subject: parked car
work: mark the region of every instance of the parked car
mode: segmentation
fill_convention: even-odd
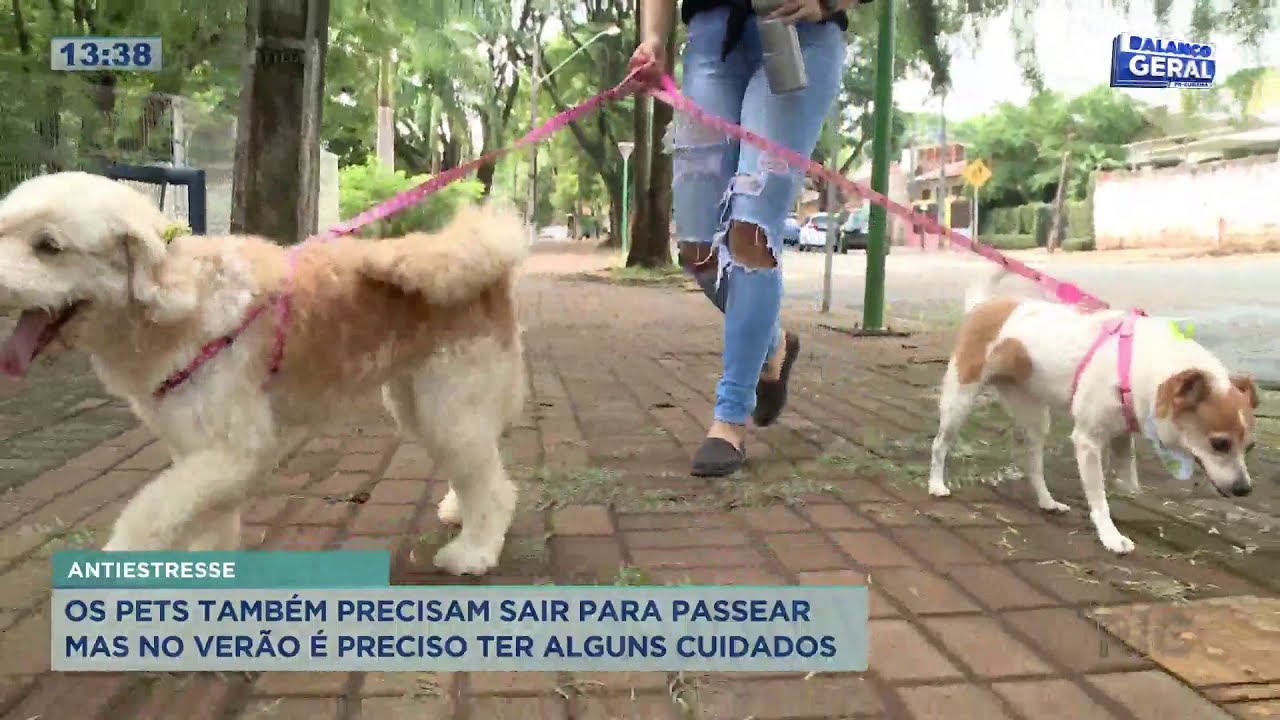
[[[800,236],[801,225],[795,215],[788,215],[784,222],[783,239],[784,246],[793,246],[798,245]]]
[[[821,251],[825,249],[827,241],[828,213],[817,213],[808,217],[801,229],[799,238],[798,249],[802,251],[809,251],[814,250]],[[842,253],[847,253],[848,249],[838,236],[836,250]]]
[[[849,213],[841,227],[841,243],[843,248],[867,251],[869,232],[869,211],[870,205],[865,202],[860,210]],[[891,247],[888,243],[888,238],[886,238],[885,252],[887,255],[891,251]]]
[[[869,204],[864,203],[861,210],[849,213],[840,229],[841,242],[844,247],[862,250],[867,250],[867,219]]]

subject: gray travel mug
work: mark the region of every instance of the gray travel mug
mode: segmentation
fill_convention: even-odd
[[[780,95],[797,91],[807,87],[807,77],[796,28],[792,25],[777,21],[764,20],[764,17],[775,10],[782,4],[782,0],[754,0],[753,7],[758,17],[757,21],[764,57],[763,62],[767,81],[773,94]]]

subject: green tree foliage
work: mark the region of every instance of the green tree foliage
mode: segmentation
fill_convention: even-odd
[[[919,53],[929,67],[935,89],[950,85],[948,38],[962,39],[974,45],[980,44],[986,22],[1005,12],[1010,13],[1017,62],[1030,86],[1037,92],[1045,89],[1036,43],[1033,20],[1037,8],[1041,3],[1036,0],[901,0],[908,10],[904,28],[919,46]],[[1179,18],[1190,28],[1191,40],[1208,40],[1214,35],[1239,39],[1246,47],[1259,48],[1264,38],[1280,21],[1274,0],[1193,0],[1188,18]],[[1170,27],[1173,19],[1173,0],[1148,0],[1146,6],[1153,12],[1161,29]],[[1104,0],[1104,5],[1128,13],[1136,6],[1135,0]],[[1090,12],[1083,5],[1079,12]]]
[[[172,139],[166,119],[171,95],[198,96],[220,109],[234,111],[243,46],[244,5],[230,0],[210,0],[204,3],[171,4],[138,0],[50,0],[43,2],[12,0],[0,12],[5,31],[0,34],[0,92],[6,99],[5,112],[0,114],[0,192],[40,165],[52,169],[86,166],[94,158],[113,160],[168,154]],[[164,38],[162,68],[159,72],[52,72],[49,46],[54,36],[115,36],[159,35]]]
[[[1031,202],[1050,202],[1056,192],[1063,153],[1069,142],[1072,153],[1067,176],[1069,198],[1084,198],[1092,171],[1123,166],[1126,144],[1134,141],[1149,125],[1142,106],[1129,96],[1104,86],[1070,99],[1053,92],[1040,93],[1024,107],[1005,102],[990,113],[958,124],[953,135],[966,144],[966,154],[972,158],[982,158],[993,169],[992,179],[981,189],[980,196],[984,203],[994,207],[1016,206]]]

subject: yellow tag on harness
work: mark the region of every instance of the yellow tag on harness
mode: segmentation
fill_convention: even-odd
[[[1174,320],[1170,322],[1170,328],[1173,335],[1176,339],[1187,340],[1192,340],[1194,333],[1194,325],[1191,320],[1179,321]]]
[[[165,228],[162,235],[163,239],[166,244],[171,243],[177,237],[191,234],[191,228],[185,224],[175,223]]]

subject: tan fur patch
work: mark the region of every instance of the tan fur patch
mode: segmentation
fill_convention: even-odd
[[[1241,374],[1237,374],[1230,377],[1231,382],[1234,387],[1244,393],[1252,409],[1257,409],[1260,404],[1260,400],[1256,386],[1251,376]]]
[[[358,272],[360,253],[332,246],[305,251],[299,259],[293,285],[291,318],[281,379],[287,393],[320,393],[338,383],[377,384],[411,366],[419,364],[429,355],[470,338],[493,337],[508,345],[515,341],[517,325],[509,280],[500,281],[469,300],[442,306],[390,284],[371,279]]]
[[[1020,341],[1014,338],[1005,338],[996,344],[987,356],[986,371],[988,379],[994,382],[1018,384],[1024,383],[1029,380],[1032,370],[1032,362],[1025,345]]]
[[[492,338],[509,347],[517,341],[518,327],[510,277],[499,279],[464,301],[447,304],[430,302],[425,296],[363,273],[367,255],[379,241],[343,238],[302,250],[292,274],[290,308],[283,361],[276,387],[293,397],[319,398],[331,392],[360,391],[419,365],[429,356],[471,339]],[[161,325],[147,321],[144,307],[127,309],[124,325],[91,321],[87,316],[79,326],[89,335],[95,352],[109,358],[130,385],[146,391],[156,368],[130,359],[194,355],[195,349],[214,339],[201,325],[204,318],[200,313],[179,322]],[[258,237],[240,237],[234,255],[254,277],[255,305],[266,302],[280,289],[289,269],[284,249]],[[276,315],[272,306],[247,329],[234,345],[252,348],[254,369],[265,374],[274,348]],[[182,237],[190,262],[184,269],[190,272],[203,265],[205,273],[220,267],[228,237]],[[439,242],[436,238],[422,236],[423,243]]]
[[[1231,387],[1225,391],[1212,392],[1208,376],[1201,370],[1189,369],[1172,376],[1158,387],[1156,402],[1156,416],[1167,418],[1185,419],[1195,423],[1206,436],[1225,435],[1241,443],[1254,425],[1253,410],[1257,396],[1251,379],[1233,375]]]
[[[971,384],[981,379],[990,357],[996,360],[996,348],[991,347],[1012,313],[1021,303],[1020,299],[1004,297],[988,300],[974,307],[967,317],[960,330],[953,356],[959,382],[963,384]],[[1017,371],[1022,378],[1030,374],[1030,359],[1021,343],[1015,345],[1001,346],[1006,348],[1000,352],[999,362],[1004,366],[1000,370],[1007,372]]]

